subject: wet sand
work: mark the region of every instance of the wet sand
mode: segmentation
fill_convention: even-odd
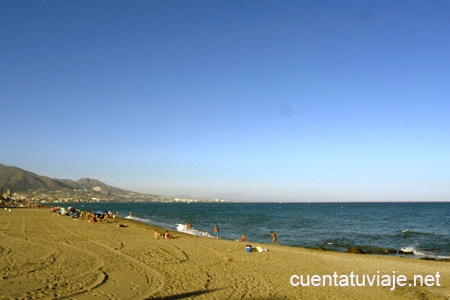
[[[260,246],[270,251],[246,253],[246,243],[195,237],[172,231],[174,239],[157,239],[153,238],[154,227],[124,219],[111,219],[106,223],[92,223],[52,214],[48,209],[26,209],[16,208],[9,212],[2,209],[0,215],[0,299],[265,299],[450,299],[450,262],[427,261],[408,258],[340,253],[291,247],[266,245],[249,241],[253,248]],[[404,287],[380,286],[370,286],[367,281],[365,286],[311,286],[292,286],[290,280],[293,275],[303,275],[305,284],[307,276],[333,275],[335,271],[337,276],[355,274],[373,276],[406,276]],[[415,287],[413,278],[415,274],[429,277],[428,282],[431,286]],[[346,285],[342,277],[336,277],[342,285]],[[300,282],[295,276],[293,284]],[[436,278],[437,271],[441,277]],[[436,286],[438,278],[440,286]]]

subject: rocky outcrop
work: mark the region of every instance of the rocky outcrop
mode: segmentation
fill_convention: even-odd
[[[356,246],[349,246],[347,250],[347,253],[359,254],[363,254],[365,253],[361,250],[362,249]]]

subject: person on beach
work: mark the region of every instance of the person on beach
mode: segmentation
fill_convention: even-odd
[[[157,230],[155,230],[154,234],[154,238],[162,238],[162,234]]]
[[[166,232],[164,234],[164,238],[167,239],[173,239],[173,236],[170,234],[168,230],[166,230]]]
[[[278,239],[276,233],[273,231],[271,231],[272,239],[272,243],[278,245]]]
[[[214,236],[215,238],[219,238],[219,233],[220,231],[218,226],[217,224],[214,228]]]
[[[246,238],[245,234],[243,233],[241,237],[241,242],[246,242],[247,241]]]

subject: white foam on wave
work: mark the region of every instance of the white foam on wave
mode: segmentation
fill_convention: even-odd
[[[160,222],[157,222],[153,220],[144,218],[141,218],[133,216],[127,216],[124,218],[131,220],[132,220],[159,227],[172,230],[174,229],[174,226],[172,226],[168,224]]]
[[[402,230],[401,233],[413,234],[420,235],[426,235],[431,236],[435,235],[434,233],[430,232],[425,232],[417,231],[406,229],[404,230]]]
[[[430,258],[440,260],[446,259],[444,260],[450,259],[450,256],[447,256],[437,255],[433,253],[428,253],[417,249],[417,245],[411,245],[413,246],[408,246],[400,249],[402,252],[407,253],[413,254],[424,258]]]
[[[401,251],[405,253],[410,253],[419,256],[426,256],[426,254],[425,253],[418,250],[417,249],[415,245],[411,245],[413,246],[408,246],[400,249]]]
[[[131,216],[127,216],[124,218],[137,221],[145,223],[151,223],[151,220],[149,219],[145,219],[137,217]]]
[[[207,232],[208,231],[201,231],[191,228],[192,229],[187,229],[185,225],[181,224],[176,224],[176,229],[177,231],[185,233],[196,236],[203,237],[213,238],[214,237]]]

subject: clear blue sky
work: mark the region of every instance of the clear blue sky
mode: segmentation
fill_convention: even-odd
[[[243,201],[293,201],[450,200],[450,1],[10,1],[0,0],[0,70],[1,133],[0,162],[54,178],[95,178],[111,185],[136,191],[170,196],[185,195]]]

